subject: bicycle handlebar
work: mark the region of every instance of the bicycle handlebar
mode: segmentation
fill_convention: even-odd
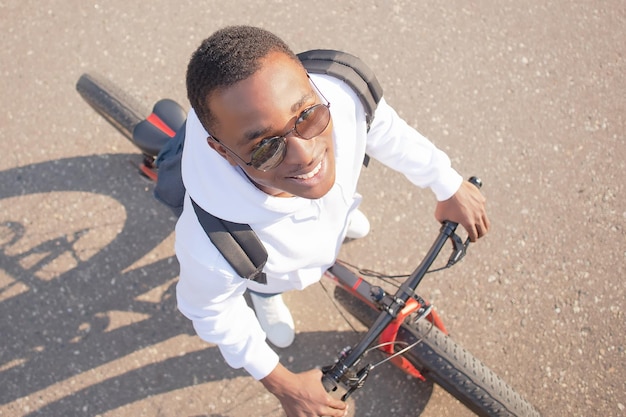
[[[415,290],[429,269],[436,259],[447,240],[454,236],[458,224],[450,221],[444,221],[437,237],[421,263],[395,293],[392,299],[393,303],[383,310],[365,335],[354,348],[343,354],[333,366],[323,369],[322,383],[327,392],[336,390],[339,383],[350,368],[356,364],[365,353],[369,347],[380,335],[383,331],[394,319],[405,304],[407,300],[413,296]],[[484,183],[477,177],[473,176],[467,180],[480,189]]]

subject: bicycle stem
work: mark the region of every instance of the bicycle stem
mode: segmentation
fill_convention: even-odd
[[[369,330],[356,346],[339,359],[333,366],[325,370],[322,380],[324,386],[328,392],[336,390],[338,384],[351,367],[355,365],[372,344],[377,340],[385,328],[392,322],[399,312],[404,306],[409,298],[413,297],[415,290],[439,254],[441,250],[449,238],[453,236],[458,224],[453,222],[445,221],[441,226],[439,234],[426,255],[420,264],[404,283],[399,288],[391,299],[391,303],[381,312]]]

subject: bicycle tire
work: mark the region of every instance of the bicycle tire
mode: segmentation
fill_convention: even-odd
[[[148,113],[143,105],[126,93],[116,85],[104,77],[97,75],[85,73],[79,79],[76,85],[76,89],[83,99],[99,114],[128,139],[133,143],[133,131],[136,125],[146,118]]]
[[[414,321],[409,316],[398,332],[397,341],[411,345],[417,341],[421,341],[403,355],[420,371],[424,377],[440,386],[478,416],[485,417],[540,417],[540,413],[518,393],[484,364],[427,320]],[[338,285],[334,291],[335,298],[351,314],[366,326],[370,327],[380,312],[370,305],[355,296],[348,290]]]

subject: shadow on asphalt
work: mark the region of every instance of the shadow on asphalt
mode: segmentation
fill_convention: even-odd
[[[56,416],[75,415],[80,410],[89,410],[88,415],[101,414],[153,396],[213,381],[226,381],[247,376],[244,371],[230,369],[223,361],[217,348],[207,344],[199,348],[190,323],[176,310],[174,289],[179,266],[173,256],[166,256],[139,268],[131,268],[134,263],[148,254],[173,232],[175,220],[168,209],[153,199],[151,183],[134,173],[128,162],[139,160],[137,155],[116,154],[79,157],[47,162],[0,172],[0,204],[37,194],[57,196],[64,192],[82,192],[110,197],[124,207],[126,217],[123,226],[111,240],[86,260],[77,255],[71,257],[70,266],[53,279],[40,279],[36,271],[58,259],[62,254],[73,253],[76,241],[89,232],[88,228],[72,227],[72,201],[64,201],[59,215],[67,219],[67,230],[57,230],[53,237],[33,243],[23,241],[29,226],[28,221],[7,217],[7,207],[3,207],[0,228],[0,308],[2,344],[0,355],[0,405],[16,404],[28,397],[29,407],[21,409],[28,416]],[[384,367],[365,388],[353,396],[359,415],[386,415],[392,406],[398,415],[419,415],[432,394],[432,385],[411,381],[393,367]],[[299,334],[296,344],[280,353],[291,358],[289,366],[295,372],[331,362],[338,350],[357,339],[353,332],[310,332]],[[111,312],[121,312],[132,317],[122,324],[114,325],[115,317]],[[51,214],[30,206],[27,218]],[[159,287],[156,300],[147,301],[141,296]],[[94,225],[107,220],[98,217],[92,219]],[[328,347],[329,352],[319,352],[321,343]],[[176,346],[180,341],[190,343],[192,347]],[[205,414],[211,417],[226,417],[226,414]]]

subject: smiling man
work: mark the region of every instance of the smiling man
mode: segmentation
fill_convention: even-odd
[[[227,160],[232,166],[243,165],[246,173],[257,187],[269,195],[277,197],[291,197],[296,196],[311,199],[318,199],[324,196],[334,184],[335,170],[330,105],[298,64],[294,67],[294,58],[278,51],[271,51],[259,61],[261,67],[250,77],[237,83],[229,88],[220,89],[211,95],[209,107],[214,121],[220,121],[211,126],[207,126],[209,145]],[[306,140],[289,140],[290,145],[287,153],[287,138],[291,136]],[[249,161],[238,155],[249,155]],[[214,132],[219,132],[220,140]]]
[[[334,261],[345,237],[363,237],[369,230],[367,219],[358,209],[360,198],[356,190],[365,153],[403,174],[417,186],[431,188],[438,201],[434,216],[439,220],[447,219],[463,224],[473,241],[487,233],[489,226],[482,195],[453,169],[447,156],[402,120],[383,99],[379,104],[371,129],[367,130],[364,110],[354,92],[343,82],[330,76],[308,75],[299,60],[283,41],[263,29],[238,25],[220,30],[204,41],[191,58],[187,73],[187,89],[192,108],[188,116],[181,171],[187,191],[184,209],[176,228],[176,253],[181,267],[177,295],[179,310],[191,320],[198,335],[205,340],[216,344],[230,366],[245,369],[279,399],[288,416],[343,416],[347,405],[324,392],[319,369],[297,374],[285,369],[266,339],[279,348],[289,346],[295,337],[293,320],[280,294],[286,291],[304,288],[316,282]],[[250,224],[268,252],[268,260],[264,268],[268,283],[262,284],[239,277],[207,237],[196,216],[190,199],[215,216],[232,222]],[[247,306],[243,296],[250,292],[255,311]]]

